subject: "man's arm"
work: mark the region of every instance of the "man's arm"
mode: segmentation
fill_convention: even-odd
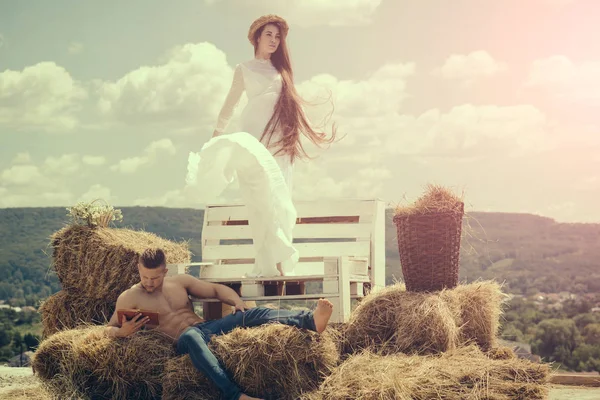
[[[246,308],[244,303],[237,293],[229,287],[224,285],[202,281],[189,275],[180,275],[176,277],[182,284],[190,295],[199,298],[216,298],[222,302],[229,305],[234,306],[237,310],[244,311]]]
[[[135,308],[135,304],[131,302],[131,297],[126,290],[118,297],[113,315],[107,324],[106,333],[109,337],[126,337],[138,331],[149,319],[145,317],[140,319],[141,314],[128,321],[124,315],[123,320],[119,322],[118,317],[117,310],[127,308]]]

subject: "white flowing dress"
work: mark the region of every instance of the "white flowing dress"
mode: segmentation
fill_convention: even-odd
[[[279,98],[282,87],[282,80],[281,76],[270,60],[256,59],[256,58],[237,65],[235,69],[232,85],[219,115],[217,125],[215,129],[218,133],[224,133],[245,90],[248,102],[240,117],[240,130],[249,133],[260,140],[265,128],[273,114],[274,108]],[[288,155],[278,155],[274,157],[281,170],[290,193],[293,192],[293,163]],[[281,133],[276,131],[273,135],[272,143],[279,139]],[[278,149],[270,148],[271,154],[275,153]],[[268,146],[266,137],[262,144]]]
[[[281,77],[269,60],[260,60],[254,59],[236,66],[232,85],[218,118],[216,130],[219,134],[204,145],[199,153],[191,152],[189,158],[186,190],[194,190],[199,201],[207,203],[213,201],[237,176],[244,204],[247,206],[255,253],[255,265],[249,276],[275,276],[279,274],[276,264],[281,263],[285,275],[294,275],[294,269],[300,256],[293,245],[292,232],[296,222],[296,210],[291,200],[293,165],[288,156],[273,156],[275,149],[266,149],[266,143],[259,143],[260,137],[271,116],[281,90]],[[241,132],[223,134],[244,91],[248,94],[248,103],[241,115]]]

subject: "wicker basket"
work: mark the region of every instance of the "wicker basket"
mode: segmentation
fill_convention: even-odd
[[[393,218],[397,228],[397,232],[401,266],[407,291],[437,291],[446,288],[454,288],[458,283],[462,221],[464,210],[464,203],[460,204],[460,212],[443,212],[418,215],[397,215]]]

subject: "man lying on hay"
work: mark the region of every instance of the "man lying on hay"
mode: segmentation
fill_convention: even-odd
[[[325,299],[320,299],[315,311],[299,311],[277,310],[261,307],[248,309],[235,291],[224,285],[205,282],[188,275],[166,276],[167,272],[165,254],[161,249],[146,249],[140,257],[138,264],[140,282],[125,291],[118,297],[115,310],[108,324],[107,332],[110,337],[126,337],[140,330],[142,326],[158,330],[172,337],[180,354],[189,354],[193,365],[215,384],[222,392],[226,399],[254,399],[242,393],[239,387],[231,380],[222,366],[207,345],[213,335],[223,335],[238,327],[251,327],[273,322],[277,322],[322,333],[325,329],[332,314],[333,304]],[[222,302],[235,307],[235,313],[217,320],[205,321],[196,315],[188,295],[199,298],[217,298]],[[116,312],[121,309],[139,309],[152,310],[159,313],[158,326],[148,326],[149,318],[139,314],[129,320],[124,316],[120,322]]]

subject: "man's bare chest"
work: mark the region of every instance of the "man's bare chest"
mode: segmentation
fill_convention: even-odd
[[[160,315],[166,315],[186,309],[191,309],[191,303],[187,293],[184,289],[177,287],[172,287],[165,285],[161,291],[162,292],[146,295],[142,302],[136,307],[158,312]]]

